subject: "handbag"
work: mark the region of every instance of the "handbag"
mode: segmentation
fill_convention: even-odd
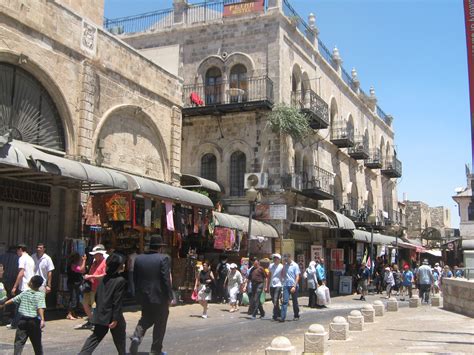
[[[191,298],[193,301],[197,301],[198,299],[198,292],[195,288],[195,290],[193,290],[191,297]]]
[[[247,293],[245,291],[242,295],[242,299],[241,303],[244,307],[245,306],[249,304],[249,298]]]
[[[87,293],[92,291],[92,285],[90,281],[86,280],[82,280],[82,282],[80,286],[79,286],[81,293]]]
[[[263,304],[265,303],[266,299],[266,294],[263,290],[263,292],[261,292],[260,299],[260,304],[264,305]]]

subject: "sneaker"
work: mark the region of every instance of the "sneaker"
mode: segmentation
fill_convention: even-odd
[[[132,337],[131,340],[131,342],[129,350],[131,354],[132,355],[138,355],[139,339],[135,337]]]
[[[300,317],[295,317],[294,316],[293,321],[299,321],[300,319]]]
[[[256,317],[255,316],[251,316],[250,319],[251,320],[256,320]]]
[[[206,319],[208,318],[208,315],[207,314],[203,314],[201,317],[201,318]]]
[[[11,324],[9,324],[5,326],[7,327],[5,328],[12,330],[16,329],[16,327]]]
[[[82,330],[89,329],[89,330],[93,329],[93,325],[88,321],[86,323],[79,325],[75,326],[74,329],[77,330]]]

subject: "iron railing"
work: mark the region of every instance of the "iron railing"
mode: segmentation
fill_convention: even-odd
[[[183,87],[183,94],[184,108],[203,106],[208,106],[224,104],[236,104],[249,102],[266,101],[273,103],[273,83],[271,79],[266,76],[261,77],[249,78],[245,81],[240,83],[240,88],[234,87],[234,82],[224,81],[214,85],[206,85],[202,84],[192,85],[187,85]]]
[[[354,138],[354,130],[350,127],[338,127],[334,126],[331,130],[331,140],[334,140],[347,139],[353,142]]]
[[[283,13],[289,18],[293,25],[295,25],[298,30],[312,43],[314,42],[315,38],[315,33],[313,29],[308,25],[294,9],[291,5],[288,0],[283,0]]]
[[[366,167],[373,168],[381,168],[382,166],[382,161],[381,152],[379,148],[377,148],[370,150],[369,155],[369,156],[365,161],[364,163]]]
[[[402,164],[400,160],[395,157],[388,157],[385,162],[383,169],[383,172],[388,172],[388,173],[393,175],[393,177],[398,177],[402,176]]]
[[[379,118],[382,119],[389,127],[391,124],[391,119],[389,115],[387,115],[377,104],[376,109],[376,111]]]
[[[302,179],[302,190],[319,190],[328,194],[334,195],[334,174],[326,170],[316,166],[313,167],[312,176],[305,172],[302,173],[303,178]]]
[[[341,68],[341,72],[343,81],[352,89],[354,89],[353,82],[351,75],[342,67]]]
[[[157,11],[131,16],[114,19],[105,19],[104,24],[105,29],[113,34],[118,35],[126,33],[132,33],[152,31],[165,28],[172,27],[174,23],[174,9],[166,9]]]
[[[301,110],[310,111],[316,115],[327,127],[329,124],[329,107],[327,103],[317,94],[311,89],[308,89],[304,91],[293,91],[291,94],[291,100],[292,106],[299,108]]]
[[[369,145],[367,140],[366,140],[364,135],[355,135],[354,138],[354,146],[349,148],[348,153],[350,155],[360,155],[369,156]]]

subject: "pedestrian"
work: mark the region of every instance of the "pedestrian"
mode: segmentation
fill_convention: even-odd
[[[436,262],[434,268],[435,269],[436,269],[439,275],[441,275],[443,271],[443,269],[438,262]]]
[[[442,272],[441,277],[441,279],[446,278],[452,278],[453,276],[453,274],[448,265],[445,265]]]
[[[250,306],[248,307],[252,309],[251,319],[255,320],[258,311],[260,315],[260,318],[264,318],[265,314],[261,300],[262,291],[264,293],[267,283],[267,275],[264,268],[260,264],[259,259],[255,258],[252,271],[249,279],[251,284],[252,290],[252,297],[250,300]]]
[[[317,272],[318,285],[320,286],[324,284],[325,286],[326,282],[326,278],[325,261],[322,257],[317,263],[317,264],[316,268]]]
[[[137,256],[137,249],[133,247],[131,254],[128,255],[127,261],[127,265],[128,279],[127,278],[128,284],[128,291],[130,295],[130,296],[134,297],[135,295],[135,290],[133,277],[134,271],[134,263]]]
[[[14,355],[20,355],[28,338],[31,340],[35,355],[43,355],[42,342],[42,333],[41,329],[45,327],[44,309],[46,308],[45,297],[45,293],[39,290],[44,281],[42,277],[38,275],[33,275],[28,284],[28,288],[13,298],[5,302],[0,308],[2,308],[9,304],[16,304],[18,308],[19,319],[14,342]]]
[[[457,278],[463,278],[464,276],[464,272],[463,267],[464,267],[462,263],[460,263],[459,266],[454,266],[454,277]]]
[[[66,318],[70,320],[75,320],[78,318],[76,312],[80,303],[80,299],[82,295],[80,288],[83,280],[83,275],[86,270],[86,264],[87,256],[85,255],[81,257],[79,253],[73,252],[69,257],[67,265],[67,287],[70,295],[68,306],[68,312]]]
[[[248,315],[252,315],[253,311],[252,307],[252,303],[250,301],[252,298],[252,284],[250,280],[252,272],[253,272],[254,268],[254,263],[256,259],[256,257],[250,257],[248,262],[249,262],[248,269],[247,267],[247,272],[244,279],[243,292],[248,294],[247,295],[249,300],[249,306],[247,312]]]
[[[303,274],[303,279],[304,277],[307,281],[308,295],[308,307],[311,308],[316,308],[316,290],[318,286],[317,278],[316,263],[316,262],[312,260],[310,262],[308,267]]]
[[[92,318],[92,310],[95,306],[95,294],[100,281],[106,274],[106,251],[103,245],[100,244],[95,246],[89,254],[93,256],[94,259],[89,271],[84,277],[83,297],[82,302],[84,310],[87,316],[87,322],[77,326],[73,329],[92,329],[93,326],[91,322]]]
[[[281,254],[275,253],[272,257],[273,262],[269,265],[269,272],[270,274],[268,279],[269,287],[267,285],[267,292],[269,288],[272,301],[273,305],[273,311],[272,318],[275,322],[281,317],[280,300],[282,289],[281,275],[283,268],[281,261]]]
[[[283,296],[283,300],[281,308],[281,317],[280,322],[285,322],[286,318],[289,299],[291,297],[292,299],[294,320],[299,320],[299,315],[298,294],[300,275],[300,270],[298,264],[292,260],[290,254],[284,254],[283,258],[284,264],[282,272]]]
[[[44,282],[40,289],[47,294],[51,292],[52,280],[52,273],[55,268],[52,260],[50,256],[45,252],[46,250],[45,244],[41,242],[37,244],[36,253],[32,255],[32,257],[35,263],[35,269],[34,267],[35,274],[40,276],[43,278]]]
[[[212,285],[214,281],[214,276],[212,272],[208,261],[204,261],[202,265],[202,270],[198,273],[195,281],[195,285],[194,289],[198,294],[198,301],[203,308],[203,312],[201,316],[204,320],[208,318],[207,310],[208,312],[208,303],[212,298]]]
[[[216,299],[218,303],[223,303],[221,302],[227,303],[228,301],[227,289],[225,286],[225,281],[230,270],[229,264],[227,262],[227,255],[220,255],[220,261],[216,268],[216,275],[217,279],[216,286]]]
[[[409,265],[405,263],[404,268],[404,270],[402,275],[401,294],[401,301],[404,301],[407,294],[410,299],[412,296],[412,284],[414,280],[414,276],[412,271],[409,269]]]
[[[16,251],[16,246],[10,246],[6,252],[0,256],[0,262],[3,266],[3,282],[7,296],[9,295],[14,296],[11,291],[15,283],[18,272],[18,262],[19,258]],[[11,312],[7,312],[7,306],[2,312],[4,318],[8,314],[12,319],[14,315],[15,306],[11,304],[8,308]],[[0,322],[3,326],[3,319],[0,319]],[[10,325],[11,321],[10,320],[5,323]]]
[[[106,274],[99,283],[96,293],[96,305],[91,323],[94,325],[93,333],[87,338],[79,354],[80,355],[92,354],[110,329],[118,355],[126,355],[126,323],[123,316],[122,305],[123,299],[127,290],[127,280],[121,275],[125,268],[125,257],[117,253],[113,253],[106,259]]]
[[[368,268],[367,267],[365,262],[362,262],[360,267],[358,271],[358,288],[361,295],[360,300],[365,301],[366,301],[365,296],[367,295],[368,291],[368,283],[370,276],[370,272]]]
[[[153,337],[150,354],[161,354],[164,336],[166,331],[167,322],[169,314],[169,306],[173,299],[173,295],[170,274],[170,259],[168,255],[163,254],[163,247],[167,245],[164,243],[161,235],[154,234],[150,239],[149,252],[145,254],[139,254],[135,260],[134,273],[134,279],[137,302],[141,305],[142,309],[141,317],[131,338],[130,353],[134,355],[138,354],[138,348],[148,328],[153,327]]]
[[[3,268],[3,264],[0,264],[0,305],[2,305],[6,302],[8,298],[7,295],[7,291],[4,285],[3,280],[4,273]],[[3,308],[1,308],[0,311],[0,323],[4,322],[3,321],[3,314],[4,316]]]
[[[237,298],[243,281],[241,273],[237,270],[237,266],[234,262],[229,265],[230,271],[227,276],[225,282],[229,296],[230,309],[229,312],[235,312],[239,310],[237,303]]]
[[[424,259],[423,263],[418,269],[417,274],[417,278],[419,285],[419,296],[422,302],[429,303],[430,291],[432,285],[434,280],[432,272],[427,259]]]
[[[433,268],[432,269],[433,279],[433,283],[431,287],[431,294],[434,295],[439,293],[440,281],[440,274],[439,274],[437,269]]]
[[[399,295],[399,293],[402,281],[402,275],[400,272],[397,264],[394,264],[392,270],[394,280],[394,284],[392,288],[392,291],[395,291],[397,296]]]
[[[23,244],[18,244],[16,251],[19,258],[18,261],[18,274],[17,276],[11,292],[12,296],[14,296],[29,289],[28,285],[30,280],[34,275],[34,269],[35,265],[34,261],[31,257],[27,252],[27,247]],[[16,312],[11,324],[7,325],[7,329],[16,329],[17,326],[20,319],[20,315],[18,313],[18,304],[16,304]]]
[[[390,267],[387,266],[385,269],[384,277],[384,281],[386,285],[386,292],[387,296],[386,297],[387,299],[390,298],[392,289],[395,284],[393,274]]]

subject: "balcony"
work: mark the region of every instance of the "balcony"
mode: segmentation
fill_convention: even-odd
[[[329,108],[327,103],[318,95],[313,91],[313,90],[309,89],[304,91],[294,91],[291,98],[292,106],[299,108],[304,114],[308,117],[309,125],[312,129],[326,129],[329,125]]]
[[[369,154],[369,158],[365,159],[364,164],[367,168],[374,169],[378,169],[382,168],[382,161],[381,156],[380,149],[374,149],[376,150],[372,150]]]
[[[297,192],[301,192],[302,190],[302,174],[290,173],[285,175],[281,176],[281,186],[283,189]]]
[[[349,157],[350,155],[353,159],[360,160],[364,160],[368,158],[369,156],[369,150],[367,142],[364,141],[364,135],[360,135],[355,137],[354,142],[354,146],[349,148],[348,151]]]
[[[334,127],[331,132],[331,142],[340,148],[348,148],[353,146],[354,144],[354,139],[353,130],[347,127],[338,128]]]
[[[318,167],[313,167],[313,176],[308,176],[308,173],[303,173],[301,194],[308,197],[318,200],[332,200],[334,197],[334,174],[330,172]]]
[[[184,116],[218,115],[233,112],[249,111],[257,109],[271,110],[273,106],[273,81],[266,76],[262,77],[248,78],[245,82],[241,83],[240,88],[234,87],[235,83],[224,81],[215,85],[206,85],[202,84],[196,85],[186,85],[183,89],[183,98],[184,106],[182,111]]]
[[[387,159],[384,166],[381,171],[381,173],[385,176],[389,178],[400,178],[402,175],[402,162],[395,157],[393,157]]]

